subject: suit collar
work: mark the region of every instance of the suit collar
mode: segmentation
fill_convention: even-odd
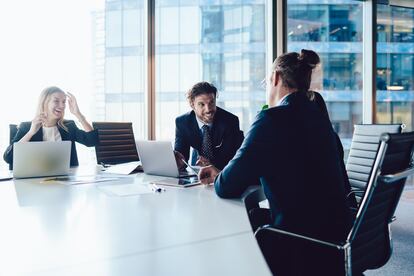
[[[286,104],[288,103],[284,100],[292,93],[290,93],[285,95],[279,100],[278,101],[275,106],[287,105]]]
[[[70,140],[68,138],[68,132],[67,132],[62,128],[58,125],[57,125],[59,133],[60,133],[62,140],[62,141],[66,140]]]
[[[196,149],[200,149],[201,147],[201,138],[200,131],[196,117],[195,112],[192,110],[189,115],[190,115],[190,123],[189,125],[190,129],[190,133],[198,134],[196,135],[192,135],[192,136],[195,140],[195,147]]]
[[[43,128],[41,127],[35,134],[31,139],[31,140],[36,141],[43,141]]]
[[[301,102],[309,102],[308,96],[307,96],[305,91],[298,91],[291,93],[285,97],[282,101],[280,105],[286,105],[295,104]]]
[[[202,121],[196,116],[195,116],[197,124],[199,129],[201,130],[204,125],[207,125],[211,128],[213,124],[214,123],[211,123],[207,124]]]
[[[220,145],[225,132],[226,126],[226,122],[224,122],[225,118],[223,116],[223,111],[224,110],[219,107],[217,107],[217,109],[213,122],[211,130],[212,131],[213,139],[213,146],[215,146]],[[200,128],[199,128],[195,113],[194,111],[191,111],[190,114],[191,133],[199,133],[196,145],[200,148],[201,148],[202,137]]]
[[[217,110],[214,118],[212,130],[213,136],[213,146],[216,146],[221,144],[223,136],[224,136],[226,125],[225,119],[223,115],[223,111],[221,108],[217,107]]]

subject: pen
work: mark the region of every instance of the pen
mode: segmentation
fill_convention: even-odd
[[[191,171],[197,175],[198,175],[198,172],[190,165],[183,159],[181,159],[185,165],[191,169]]]
[[[152,190],[155,192],[160,192],[165,191],[165,188],[158,187],[155,183],[152,183]]]

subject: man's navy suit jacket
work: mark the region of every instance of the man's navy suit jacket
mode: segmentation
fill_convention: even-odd
[[[239,127],[239,121],[238,117],[229,112],[217,107],[216,113],[214,117],[211,132],[212,130],[213,146],[213,160],[210,160],[216,167],[220,169],[224,168],[233,157],[240,146],[244,138],[243,133]],[[190,147],[194,148],[196,154],[201,151],[202,141],[202,133],[198,125],[194,111],[191,111],[176,118],[175,145],[175,150],[183,154],[186,160],[189,160],[190,151]],[[196,159],[193,153],[192,164],[194,164]]]
[[[225,198],[240,197],[247,187],[259,179],[263,187],[270,206],[274,226],[297,233],[325,240],[338,241],[344,241],[350,228],[352,220],[346,200],[346,185],[336,137],[328,117],[314,101],[310,101],[304,92],[296,92],[287,96],[281,105],[260,112],[247,135],[241,147],[233,158],[215,180],[215,188],[218,195]]]

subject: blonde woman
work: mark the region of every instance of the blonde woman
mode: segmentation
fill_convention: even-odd
[[[17,142],[42,141],[63,141],[67,140],[72,142],[70,166],[79,166],[75,142],[78,142],[86,146],[95,146],[98,142],[98,134],[81,113],[75,97],[70,93],[66,93],[58,87],[51,86],[46,88],[42,91],[39,99],[37,113],[34,119],[30,122],[22,122],[19,127],[17,132],[11,143],[4,153],[4,159],[8,164],[13,164],[13,144]],[[84,130],[80,130],[72,120],[64,120],[64,116],[66,105],[68,105],[70,111],[78,120],[81,124]]]

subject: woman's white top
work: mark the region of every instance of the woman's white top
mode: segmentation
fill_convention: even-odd
[[[52,127],[42,127],[43,129],[43,141],[62,141],[62,139],[59,131],[56,125]]]

